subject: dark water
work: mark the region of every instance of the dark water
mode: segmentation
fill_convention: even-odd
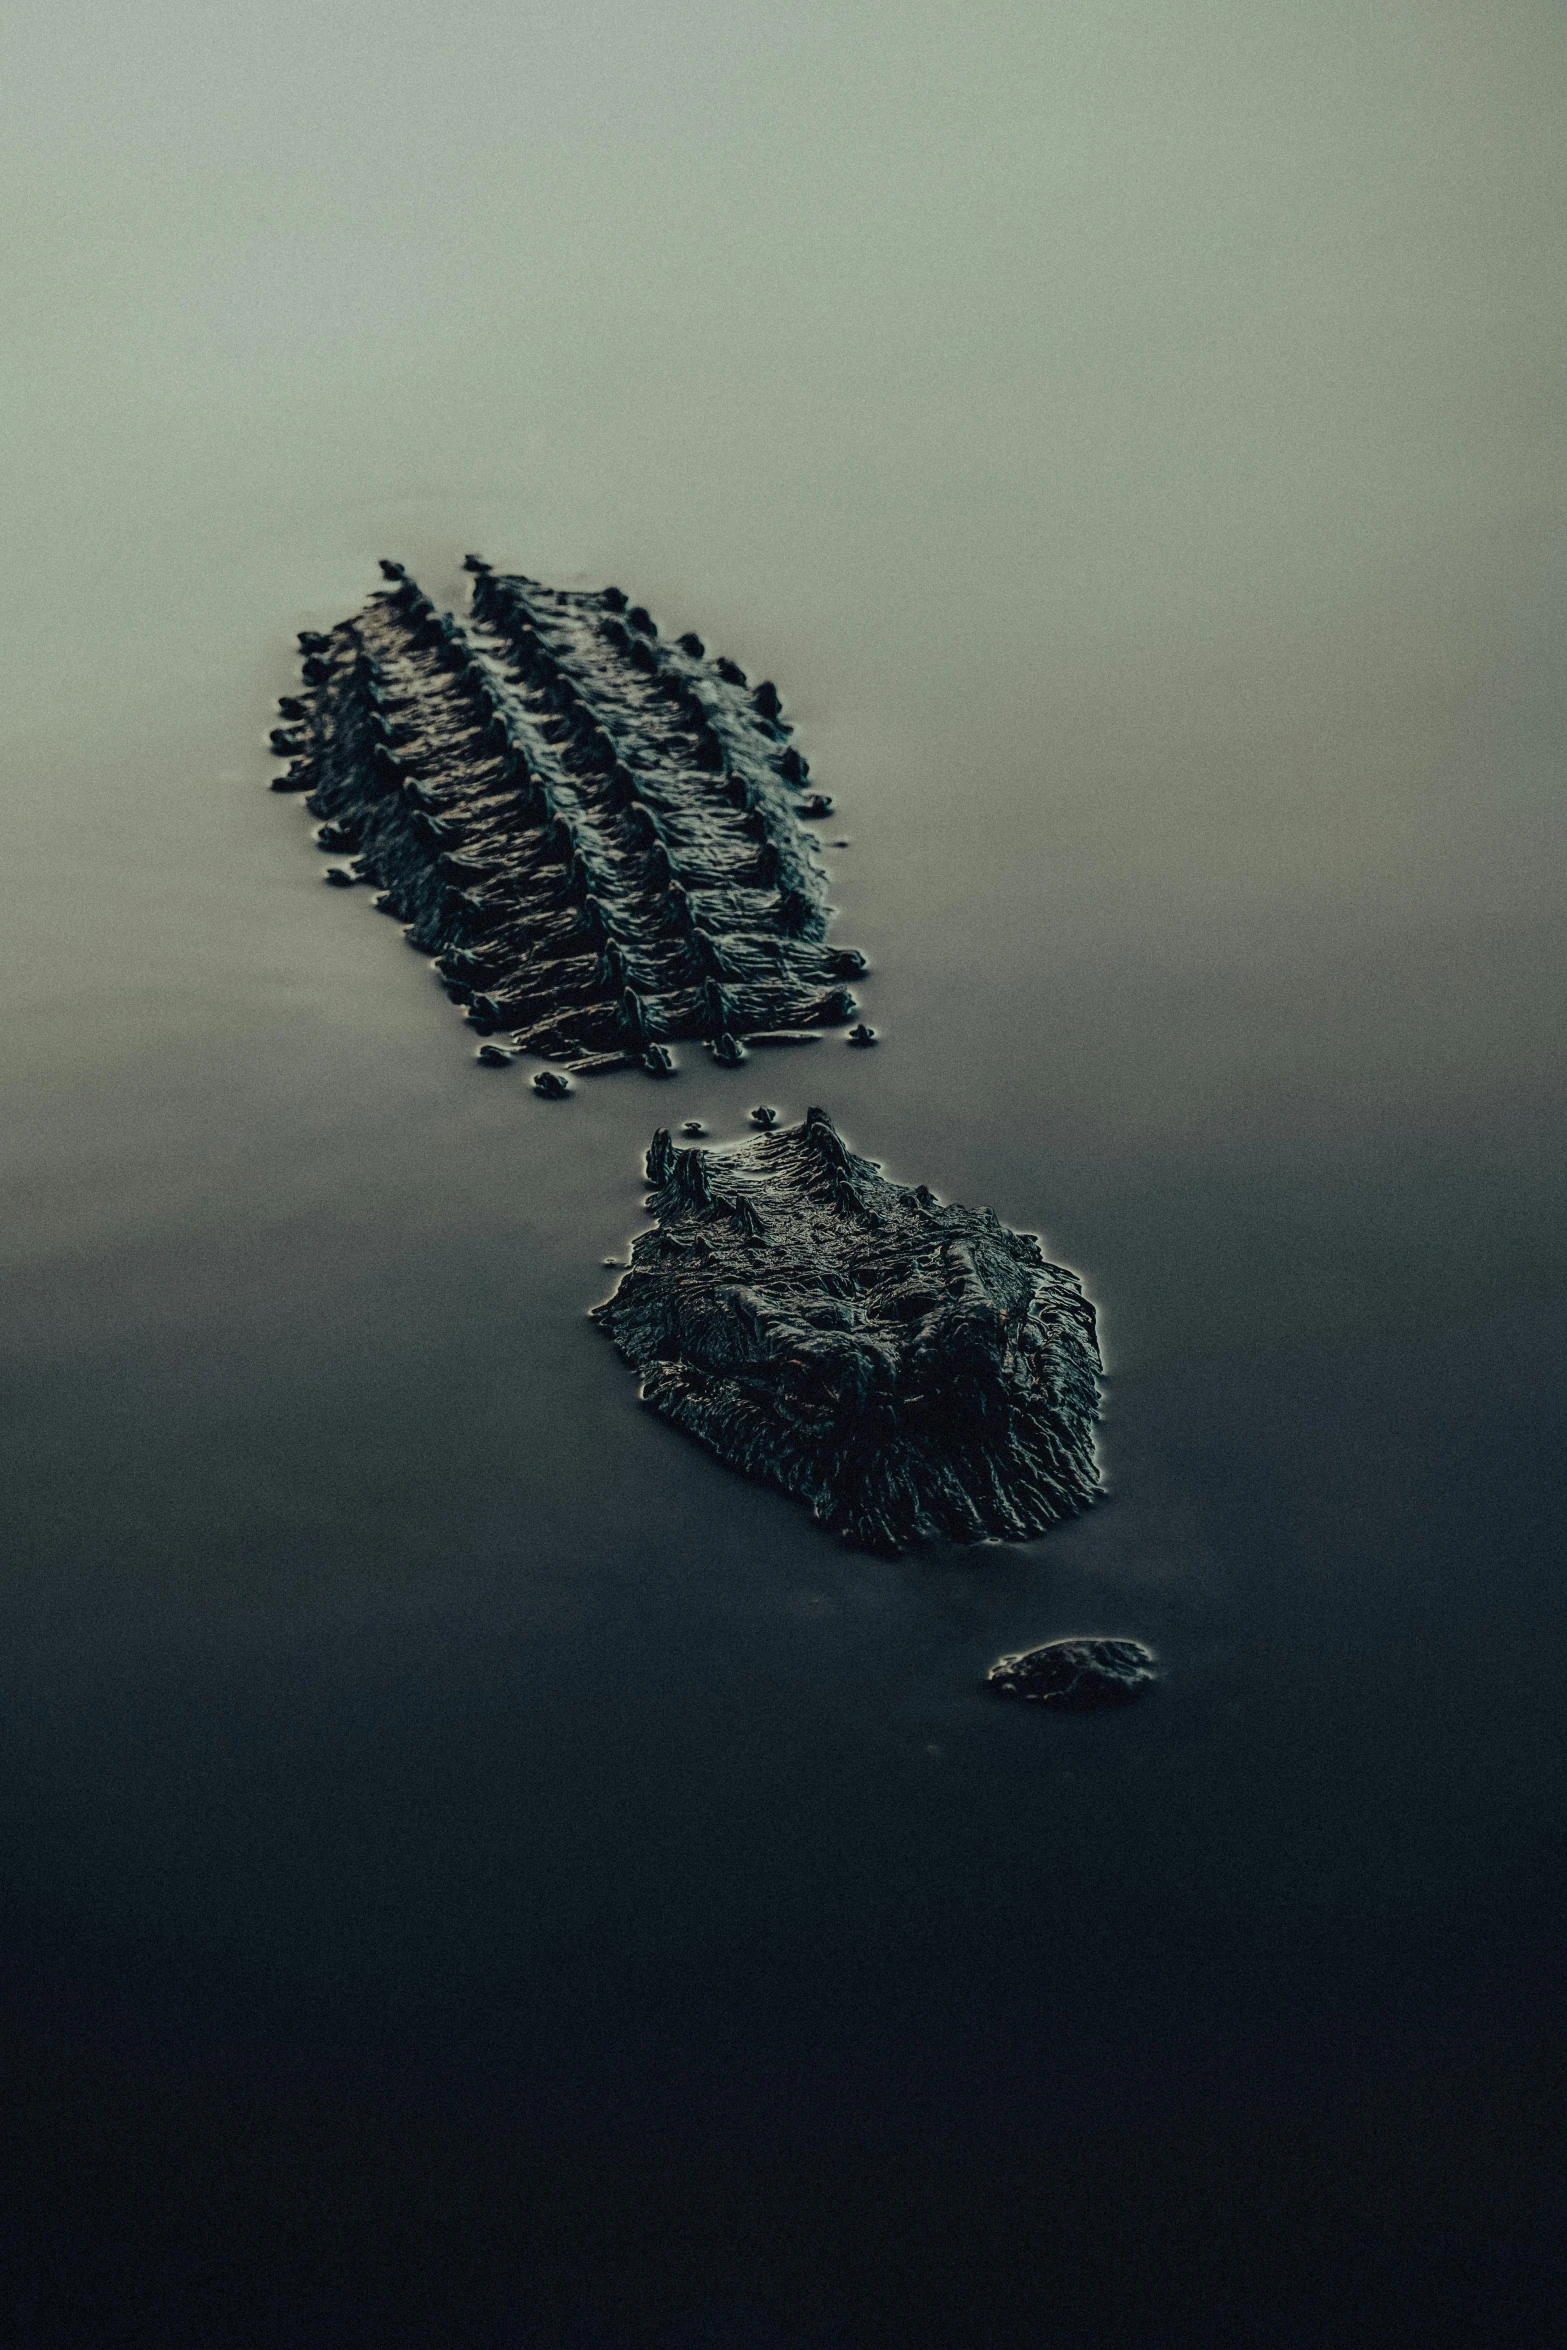
[[[1561,2338],[1562,1476],[1560,462],[1550,401],[1561,43],[1551,12],[1182,5],[1073,18],[1013,9],[406,11],[50,15],[16,34],[8,179],[26,230],[13,315],[6,789],[0,1766],[5,2022],[0,2341],[710,2350],[1556,2342]],[[605,1083],[554,1106],[472,1068],[469,1038],[391,924],[322,889],[305,819],[265,791],[264,733],[296,628],[340,618],[394,552],[449,593],[466,545],[546,577],[619,582],[782,686],[849,845],[830,861],[884,1048]],[[1038,1545],[856,1558],[650,1420],[586,1312],[638,1217],[640,1151],[673,1110],[733,1134],[764,1095],[790,1116],[817,1099],[889,1170],[1038,1230],[1099,1301],[1110,1362],[1104,1508]],[[1154,1697],[1115,1719],[1026,1719],[977,1693],[995,1654],[1073,1630],[1147,1639],[1167,1668]]]

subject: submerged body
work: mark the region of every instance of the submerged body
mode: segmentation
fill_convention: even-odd
[[[744,1472],[785,1489],[852,1545],[889,1554],[924,1536],[966,1540],[1031,1537],[1089,1505],[1100,1486],[1093,1444],[1101,1370],[1093,1309],[1074,1274],[1046,1261],[1036,1239],[1007,1230],[991,1212],[941,1204],[928,1189],[899,1186],[845,1147],[825,1112],[814,1108],[798,1127],[767,1132],[735,1151],[677,1150],[661,1128],[647,1157],[656,1227],[636,1240],[630,1269],[594,1316],[642,1376],[644,1402]]]
[[[807,774],[770,682],[752,690],[733,663],[709,660],[698,638],[662,643],[649,616],[614,589],[578,594],[492,573],[472,558],[477,584],[469,623],[439,612],[397,565],[383,565],[393,584],[330,634],[302,640],[307,701],[286,697],[299,722],[273,735],[277,754],[296,760],[278,787],[308,790],[324,846],[358,853],[339,881],[372,880],[482,1035],[510,1031],[518,1048],[590,1068],[661,1064],[658,1047],[676,1039],[706,1040],[722,1059],[739,1058],[747,1034],[848,1024],[858,1008],[842,981],[865,968],[859,953],[824,943],[830,911],[803,817]]]

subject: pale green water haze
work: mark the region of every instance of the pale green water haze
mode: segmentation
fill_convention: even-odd
[[[1561,1567],[1565,32],[1558,6],[1105,0],[1096,5],[386,5],[16,10],[0,38],[5,917],[0,926],[0,1475],[0,1928],[11,2162],[0,2191],[0,2338],[26,2343],[489,2344],[538,2350],[1334,2349],[1363,2341],[1545,2346],[1560,2302]],[[840,939],[866,947],[880,1051],[605,1082],[556,1107],[472,1067],[472,1037],[365,894],[339,900],[265,746],[297,631],[353,611],[391,554],[453,600],[465,548],[558,584],[616,584],[779,686],[823,790]],[[1041,1545],[855,1559],[652,1421],[585,1314],[640,1214],[636,1168],[654,1122],[701,1115],[722,1138],[764,1097],[791,1118],[817,1099],[889,1171],[1038,1230],[1099,1301],[1110,1364],[1107,1507]],[[1114,1723],[1024,1720],[978,1694],[994,1655],[1076,1630],[1149,1640],[1166,1680]]]

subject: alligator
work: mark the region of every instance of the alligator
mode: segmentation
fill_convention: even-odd
[[[667,1128],[657,1129],[645,1163],[654,1225],[634,1241],[629,1269],[592,1315],[641,1377],[643,1403],[743,1472],[805,1501],[818,1521],[855,1547],[891,1556],[922,1536],[962,1541],[1029,1538],[1085,1509],[1100,1491],[1094,1441],[1101,1371],[1093,1308],[1074,1273],[1046,1261],[1036,1237],[1008,1230],[992,1211],[943,1204],[927,1186],[905,1187],[847,1148],[825,1110],[813,1107],[798,1126],[769,1128],[733,1149],[677,1148]]]
[[[633,1066],[668,1075],[672,1042],[699,1040],[726,1066],[757,1045],[808,1042],[855,1019],[846,981],[865,968],[859,952],[826,943],[830,911],[806,820],[823,813],[770,681],[756,686],[690,634],[669,643],[620,590],[560,591],[469,557],[473,608],[464,621],[438,609],[397,562],[382,562],[387,586],[331,632],[301,632],[303,693],[283,697],[272,749],[291,763],[273,788],[307,793],[323,849],[352,857],[324,877],[339,889],[369,879],[480,1035],[479,1062],[506,1068],[517,1051],[541,1057],[535,1091],[564,1097],[573,1075]],[[892,1555],[917,1538],[1025,1539],[1084,1509],[1100,1490],[1093,1440],[1101,1373],[1093,1309],[1074,1274],[1045,1260],[1036,1238],[897,1182],[848,1149],[823,1109],[786,1128],[765,1102],[750,1112],[755,1138],[733,1149],[678,1148],[661,1126],[646,1159],[654,1221],[594,1317],[641,1376],[643,1402],[743,1472],[792,1494],[849,1544]],[[863,1049],[878,1039],[862,1021],[845,1040]]]
[[[473,604],[466,620],[438,608],[398,562],[382,562],[388,586],[330,632],[301,631],[303,694],[283,696],[271,747],[290,763],[273,788],[307,793],[322,848],[353,855],[325,876],[337,888],[369,881],[479,1034],[583,1074],[636,1066],[667,1075],[675,1040],[703,1041],[723,1064],[743,1060],[750,1044],[803,1042],[853,1021],[858,1007],[845,983],[866,969],[859,951],[826,943],[831,910],[806,822],[831,808],[809,779],[772,681],[755,684],[691,633],[666,642],[648,612],[617,590],[558,590],[468,557]],[[511,1051],[494,1044],[480,1058],[504,1066]]]

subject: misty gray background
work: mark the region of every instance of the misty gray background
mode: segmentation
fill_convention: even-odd
[[[1127,2175],[1113,2117],[1132,2074],[1158,2114],[1134,2199],[1226,2213],[1209,2242],[1263,2245],[1270,2193],[1301,2264],[1265,2331],[1345,2264],[1277,2080],[1316,2068],[1332,2165],[1369,2211],[1421,2146],[1418,2260],[1487,2339],[1511,2340],[1478,2253],[1554,2241],[1508,2129],[1541,2048],[1559,1816],[1561,1169],[1564,47],[1557,6],[1096,0],[1096,5],[392,5],[48,8],[12,14],[0,54],[4,567],[0,1438],[8,1523],[0,1634],[6,1947],[37,1995],[111,2015],[78,2035],[271,2049],[546,2071],[570,2106],[585,2080],[646,2083],[698,2211],[737,2195],[736,2120],[771,2067],[795,2101],[749,2237],[829,2173],[861,2064],[876,2086],[866,2208],[820,2265],[823,2323],[896,2265],[933,2240],[875,2166],[942,2140],[954,2082],[1028,2062],[1092,2073],[1105,2180]],[[585,1087],[559,1107],[473,1069],[470,1036],[391,925],[328,891],[298,802],[270,796],[266,732],[300,629],[341,619],[394,554],[453,599],[465,548],[559,584],[614,582],[780,686],[834,817],[827,863],[883,1046]],[[734,1135],[754,1100],[820,1102],[890,1171],[1039,1230],[1099,1302],[1110,1362],[1107,1508],[1040,1545],[855,1559],[637,1411],[631,1379],[583,1317],[638,1219],[637,1163],[655,1120],[699,1114]],[[1169,1667],[1158,1701],[1082,1739],[986,1706],[975,1683],[998,1650],[1078,1629],[1149,1637]],[[975,2119],[973,2247],[1049,2118],[1043,2090],[1022,2133]],[[600,2216],[647,2204],[656,2131],[622,2115],[620,2184],[560,2157]],[[128,2093],[94,2241],[159,2137]],[[528,2130],[507,2121],[442,2191],[479,2200]],[[1440,2169],[1484,2124],[1500,2133],[1491,2191]],[[704,2262],[670,2218],[676,2313]],[[187,2124],[222,2145],[253,2084]],[[1382,2339],[1409,2281],[1389,2251]],[[365,2208],[405,2192],[371,2165]],[[1398,2208],[1365,2241],[1413,2242]]]
[[[204,1034],[281,986],[307,1021],[351,949],[299,883],[298,829],[255,797],[258,735],[294,626],[351,609],[383,550],[438,571],[468,544],[553,580],[615,578],[780,680],[857,848],[839,860],[845,934],[894,950],[896,982],[877,1003],[953,1110],[1069,1122],[1105,1153],[1393,1154],[1398,1184],[1435,1126],[1455,1117],[1527,1187],[1513,1147],[1547,1109],[1559,696],[1561,22],[1555,7],[1237,5],[1224,6],[49,9],[12,20],[4,74],[7,760],[6,1125],[26,1169],[43,1110],[194,1026]],[[68,1245],[69,1181],[23,1245]],[[1520,1236],[1487,1216],[1464,1240],[1490,1263]],[[200,1179],[164,1163],[165,1203],[183,1216]],[[1008,1040],[1002,1103],[977,1040]]]

